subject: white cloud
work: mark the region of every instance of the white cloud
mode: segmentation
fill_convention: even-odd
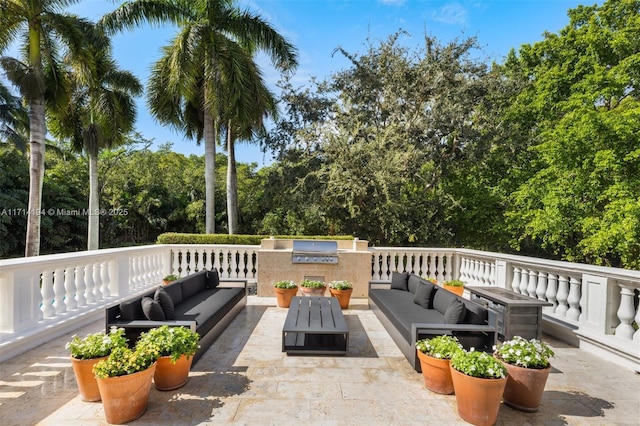
[[[467,10],[460,4],[455,2],[443,6],[432,13],[432,19],[436,21],[441,22],[448,24],[463,24],[466,22],[468,14]]]

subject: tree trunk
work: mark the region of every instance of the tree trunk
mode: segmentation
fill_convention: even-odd
[[[98,185],[98,159],[97,152],[90,152],[89,155],[89,202],[88,206],[89,210],[88,223],[88,237],[87,250],[97,250],[99,247],[99,208]]]
[[[44,95],[31,101],[29,106],[30,134],[30,177],[28,211],[25,250],[25,257],[34,256],[39,255],[40,247],[40,215],[42,208],[42,191],[45,163],[45,143],[46,131],[45,114]]]
[[[211,234],[215,233],[215,166],[216,144],[216,129],[214,127],[214,121],[209,111],[205,109],[204,118],[204,128],[205,156],[205,208],[206,212],[205,221],[206,234]]]
[[[233,133],[231,129],[232,124],[229,121],[228,130],[228,148],[227,146],[228,154],[227,181],[227,201],[228,229],[228,234],[234,234],[237,232],[238,214],[237,189],[237,177],[235,155],[235,143]]]

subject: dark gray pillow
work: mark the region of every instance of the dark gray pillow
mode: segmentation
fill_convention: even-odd
[[[434,286],[432,283],[422,281],[418,285],[415,294],[414,299],[414,303],[419,305],[426,309],[432,308],[432,297]]]
[[[220,280],[219,279],[219,274],[217,268],[213,268],[212,270],[207,272],[206,276],[207,286],[208,289],[216,288],[219,284]]]
[[[444,314],[444,324],[457,324],[462,322],[465,316],[466,312],[466,308],[463,302],[458,299],[454,299],[447,308]]]
[[[391,278],[391,289],[396,289],[406,291],[408,291],[407,282],[409,275],[408,273],[402,273],[394,271],[393,270]]]
[[[175,314],[174,305],[172,299],[168,293],[167,293],[163,287],[159,287],[155,292],[154,296],[154,300],[159,303],[162,310],[166,319],[171,320],[175,319]]]
[[[161,306],[157,301],[150,297],[143,297],[141,301],[142,309],[145,315],[148,320],[161,321],[165,321],[165,316]]]
[[[436,287],[435,293],[432,297],[433,309],[444,315],[447,309],[453,300],[457,299],[457,296],[451,292],[440,287]]]

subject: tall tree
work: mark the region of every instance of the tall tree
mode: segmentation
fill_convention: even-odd
[[[85,30],[91,23],[76,16],[60,12],[77,0],[48,0],[8,1],[4,0],[0,3],[2,12],[2,26],[0,26],[0,51],[4,51],[19,35],[23,43],[24,61],[20,61],[14,58],[3,57],[0,62],[11,82],[17,86],[28,107],[29,119],[30,173],[29,196],[25,256],[39,255],[40,249],[40,214],[42,203],[42,193],[46,129],[45,112],[45,103],[55,103],[65,91],[65,81],[64,74],[60,69],[60,50],[65,47],[71,56],[80,57],[85,53],[83,48],[84,44]]]
[[[517,55],[511,55],[507,67],[523,74],[529,83],[518,98],[516,106],[526,109],[536,122],[537,172],[513,194],[509,215],[517,247],[530,241],[567,260],[636,268],[640,262],[640,199],[640,149],[638,145],[640,126],[640,0],[610,0],[599,6],[580,6],[569,11],[570,23],[557,34],[546,34],[543,41],[522,47]]]
[[[247,82],[255,81],[257,76],[251,74],[253,62],[252,54],[258,51],[267,51],[277,69],[288,70],[296,65],[295,49],[264,20],[249,11],[240,11],[231,0],[206,0],[187,1],[179,0],[138,0],[125,3],[101,21],[110,30],[118,30],[126,26],[133,26],[145,20],[152,22],[170,21],[179,26],[179,32],[169,46],[165,47],[163,56],[154,66],[150,83],[148,101],[152,112],[158,120],[178,128],[189,137],[205,143],[206,233],[215,233],[215,209],[214,205],[215,181],[215,150],[225,108],[231,107],[236,117],[243,123],[254,119],[251,94],[247,89]]]
[[[91,42],[88,46],[91,56],[91,63],[69,60],[68,65],[71,71],[71,95],[67,107],[52,115],[53,120],[52,131],[57,137],[70,139],[73,149],[78,152],[85,152],[89,159],[89,178],[88,227],[87,250],[95,250],[99,248],[99,233],[100,210],[98,180],[98,154],[101,149],[110,148],[126,142],[135,122],[136,110],[133,97],[141,94],[143,89],[139,81],[132,73],[119,69],[111,56],[110,40],[96,31]]]

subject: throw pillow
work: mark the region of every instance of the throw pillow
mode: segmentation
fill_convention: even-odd
[[[154,296],[154,300],[159,303],[160,307],[161,307],[165,317],[165,319],[171,320],[175,319],[175,315],[174,306],[172,299],[163,287],[159,287],[155,292]]]
[[[165,319],[164,313],[159,303],[150,297],[144,296],[141,301],[142,308],[145,315],[148,320],[160,321],[164,321]]]
[[[454,299],[447,308],[444,314],[444,324],[456,324],[461,323],[464,319],[466,312],[466,308],[463,302],[458,299]]]
[[[409,275],[408,273],[402,273],[394,271],[393,270],[391,278],[391,289],[396,289],[406,291],[408,291],[407,283]]]
[[[432,305],[431,301],[434,288],[434,286],[432,283],[420,282],[417,287],[414,298],[414,303],[419,305],[426,309],[431,309]]]

